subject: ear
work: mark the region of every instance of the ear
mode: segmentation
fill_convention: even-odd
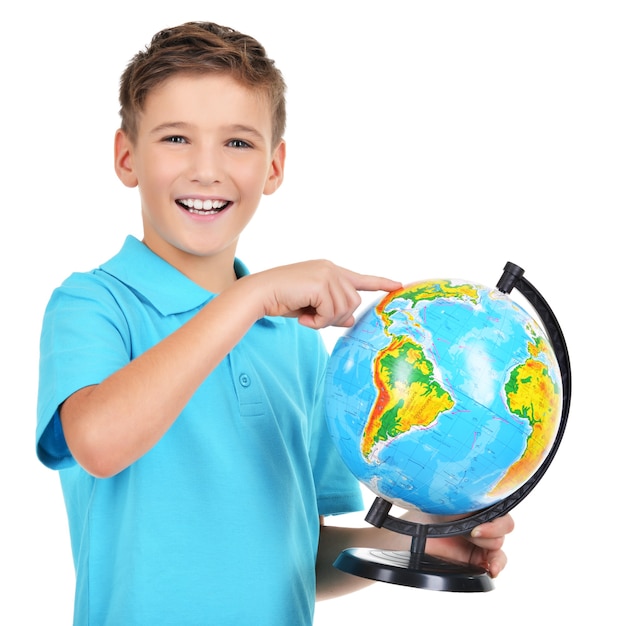
[[[133,148],[132,144],[124,131],[118,129],[115,134],[114,147],[114,162],[116,174],[123,184],[129,187],[136,187],[138,183],[137,177],[134,172],[133,163]]]
[[[281,141],[275,150],[269,170],[267,179],[263,191],[263,195],[269,195],[275,192],[279,188],[283,181],[284,175],[284,170],[286,154],[286,145],[284,140]]]

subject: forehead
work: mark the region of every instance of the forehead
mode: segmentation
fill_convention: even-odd
[[[242,116],[250,120],[271,121],[271,109],[269,99],[265,91],[244,85],[229,74],[212,73],[208,74],[179,74],[168,78],[153,89],[146,98],[141,116],[174,115],[211,118],[218,115],[235,117]]]

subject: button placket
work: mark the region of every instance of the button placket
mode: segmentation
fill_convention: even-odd
[[[256,379],[254,369],[246,356],[235,348],[229,355],[232,377],[239,403],[240,415],[243,417],[250,417],[261,416],[265,414],[265,406],[259,394],[259,389],[258,384],[253,384]]]

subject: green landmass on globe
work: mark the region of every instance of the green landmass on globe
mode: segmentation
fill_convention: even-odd
[[[521,307],[500,291],[471,283],[446,280],[421,281],[387,295],[366,311],[333,349],[327,376],[327,415],[329,430],[345,462],[357,477],[375,493],[395,503],[433,513],[449,514],[470,513],[500,501],[530,479],[550,450],[558,430],[562,397],[561,382],[556,358],[542,328]]]

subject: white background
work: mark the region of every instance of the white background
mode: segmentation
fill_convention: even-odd
[[[509,564],[489,594],[450,594],[379,584],[345,598],[318,604],[316,626],[346,623],[525,624],[573,623],[624,624],[624,611],[619,596],[624,558],[622,511],[624,428],[623,385],[624,229],[626,145],[626,22],[621,2],[595,1],[358,2],[206,1],[24,2],[1,9],[2,117],[4,142],[2,255],[3,439],[0,474],[2,499],[0,624],[67,624],[71,621],[73,574],[65,515],[57,475],[37,463],[34,445],[38,344],[41,316],[51,290],[73,270],[88,270],[116,253],[127,233],[140,234],[138,198],[116,179],[112,165],[112,137],[118,123],[117,80],[127,61],[160,28],[195,19],[217,21],[257,37],[282,69],[288,84],[288,161],[284,188],[265,200],[241,242],[239,254],[252,270],[307,258],[326,257],[358,271],[383,274],[407,282],[423,278],[458,277],[494,285],[506,261],[518,263],[555,310],[568,342],[573,370],[573,396],[568,428],[558,455],[542,482],[514,511],[517,529],[507,542]],[[330,347],[338,334],[325,334]]]

